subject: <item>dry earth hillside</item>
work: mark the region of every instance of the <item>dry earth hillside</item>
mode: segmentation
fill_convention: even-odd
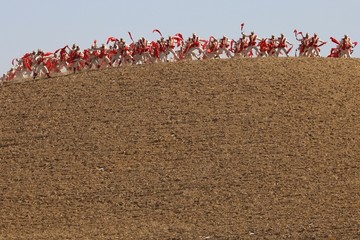
[[[73,75],[18,82],[7,82],[0,87],[0,240],[34,239],[224,239],[360,239],[360,59],[257,58],[253,59],[214,60],[132,66],[79,73]]]

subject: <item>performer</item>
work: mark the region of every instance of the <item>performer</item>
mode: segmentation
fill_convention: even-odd
[[[268,39],[263,38],[263,40],[262,38],[259,44],[260,49],[259,52],[260,52],[259,56],[261,57],[265,57],[269,56],[268,51],[269,53],[269,46]]]
[[[146,63],[150,62],[153,63],[155,62],[155,58],[151,55],[151,47],[149,44],[148,40],[143,37],[139,40],[139,47],[137,53],[140,55],[139,58],[134,56],[135,62],[138,63]]]
[[[203,57],[205,55],[204,51],[201,47],[199,37],[195,34],[197,33],[193,33],[192,38],[189,38],[187,43],[186,44],[185,50],[184,52],[185,58],[190,58],[194,57],[199,60],[200,60],[200,57],[199,57],[202,53]],[[197,55],[193,52],[197,50],[198,51],[198,55],[196,56]]]
[[[45,60],[44,52],[43,51],[39,49],[36,54],[35,57],[35,65],[33,73],[33,79],[34,79],[40,74],[44,73],[46,74],[48,78],[50,78],[50,74],[48,68],[46,67]]]
[[[30,77],[33,71],[32,68],[32,64],[35,53],[34,52],[34,56],[32,53],[26,53],[22,58],[13,60],[14,69],[16,69],[16,75],[22,77],[20,78],[25,78]],[[14,61],[16,61],[17,62],[15,66]]]
[[[219,58],[218,49],[219,51],[219,44],[217,39],[212,36],[211,36],[208,42],[207,43],[205,50],[205,58],[209,58],[210,59],[215,58]]]
[[[320,57],[320,47],[325,44],[327,43],[323,41],[318,37],[317,33],[314,33],[314,35],[309,41],[309,46],[307,56],[309,56],[314,57],[312,56]]]
[[[88,58],[89,64],[88,68],[91,69],[92,69],[94,65],[97,69],[99,65],[99,59],[100,51],[96,44],[94,44],[90,47],[89,52],[89,54]]]
[[[8,81],[14,80],[16,73],[15,69],[13,67],[5,74],[4,75],[6,76],[3,76],[4,82],[5,80]]]
[[[229,42],[229,40],[227,36],[222,36],[224,37],[220,39],[220,43],[218,53],[219,56],[225,52],[225,53],[228,58],[232,58],[233,56],[231,54],[229,49],[228,49],[230,45]]]
[[[71,50],[67,44],[66,46],[62,48],[57,50],[56,52],[55,50],[55,55],[59,50],[60,54],[59,52],[60,57],[58,65],[58,67],[60,71],[61,71],[64,67],[65,71],[69,71],[68,70],[69,65],[68,64],[69,54],[66,49]]]
[[[276,54],[278,47],[279,43],[278,45],[278,39],[275,38],[275,35],[272,35],[270,39],[268,39],[268,56],[272,56],[272,57],[276,56]]]
[[[76,73],[76,71],[80,71],[83,66],[84,68],[85,63],[85,60],[83,58],[84,56],[82,52],[81,51],[79,46],[75,46],[75,48],[70,54],[70,59],[69,57],[70,63],[70,68],[74,69],[73,70],[73,73]]]
[[[121,57],[122,55],[123,49],[126,44],[123,38],[120,38],[119,41],[115,42],[117,44],[114,44],[114,48],[113,50],[115,54],[111,56],[111,64],[113,67],[115,63],[116,64],[120,65],[121,61]]]
[[[350,37],[348,37],[345,33],[344,38],[341,39],[340,44],[340,48],[341,50],[339,58],[340,57],[345,57],[350,58],[353,51],[352,48],[354,47],[352,42],[351,41]],[[355,45],[356,46],[357,42]]]
[[[243,33],[241,39],[240,37],[237,43],[236,41],[235,48],[235,56],[244,57],[246,56],[246,49],[248,48],[249,44],[249,42],[247,36],[244,34]]]
[[[282,52],[288,57],[289,57],[288,53],[291,51],[292,47],[292,45],[287,39],[283,33],[281,33],[281,35],[278,39],[278,44],[277,49],[276,56],[279,56],[281,53]],[[291,45],[291,47],[288,49],[287,50],[288,44]]]
[[[193,45],[191,46],[194,47],[200,47],[199,37],[195,34],[197,33],[193,33],[191,40]]]
[[[178,61],[179,60],[179,56],[178,55],[175,51],[174,48],[175,50],[175,43],[174,39],[170,36],[169,37],[166,41],[165,46],[165,54],[167,57],[170,53],[172,54],[175,61]]]
[[[97,68],[99,69],[102,65],[106,64],[105,66],[109,65],[110,66],[111,66],[111,62],[108,56],[108,52],[105,46],[105,44],[101,44],[103,45],[97,50],[100,50],[100,52],[98,60]]]
[[[50,58],[46,63],[47,69],[48,67],[49,72],[61,73],[60,62],[60,57],[56,54],[58,53],[54,53],[53,55],[54,56]]]
[[[125,64],[131,64],[135,61],[133,55],[132,56],[132,51],[129,45],[125,44],[125,46],[124,44],[121,50],[121,56],[119,64],[119,66]]]
[[[257,46],[257,41],[260,40],[257,35],[253,32],[251,32],[251,34],[247,36],[249,40],[249,43],[247,49],[245,51],[245,56],[251,56],[253,55],[252,50],[256,50],[255,51],[258,56],[260,54],[259,50]]]
[[[297,32],[295,29],[295,34],[296,40],[300,42],[300,44],[297,50],[295,51],[299,51],[299,56],[308,56],[309,54],[310,38],[308,33],[305,34],[305,36],[303,36],[302,32]],[[302,37],[303,38],[298,38],[298,35],[301,35]]]

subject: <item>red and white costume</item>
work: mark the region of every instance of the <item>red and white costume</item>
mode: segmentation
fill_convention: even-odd
[[[306,56],[315,57],[320,57],[320,47],[325,44],[327,43],[321,40],[320,39],[316,33],[314,33],[314,36],[309,39],[308,50],[306,53]]]
[[[155,58],[151,55],[152,51],[152,48],[148,41],[143,36],[135,45],[135,49],[133,57],[135,62],[134,63],[136,64],[153,63],[155,62]]]
[[[111,58],[111,62],[112,66],[117,65],[115,64],[120,65],[121,61],[122,54],[125,43],[126,44],[124,40],[121,37],[120,40],[116,42],[115,42],[113,50],[115,54],[113,54]]]
[[[171,53],[173,55],[173,59],[176,61],[180,60],[179,59],[179,57],[175,50],[175,46],[176,47],[174,38],[170,37],[166,40],[165,45],[165,51],[164,53],[166,57],[166,60],[168,60],[168,55]]]
[[[302,32],[297,32],[299,31],[295,29],[294,32],[296,40],[300,42],[299,47],[296,49],[295,56],[297,55],[296,52],[299,51],[299,56],[307,56],[309,55],[309,51],[310,43],[311,40],[308,33],[305,34],[305,37]],[[301,38],[299,38],[299,35],[301,35]]]
[[[111,66],[111,62],[108,56],[108,52],[104,44],[99,48],[94,50],[98,50],[99,52],[98,58],[96,59],[97,61],[97,68],[99,68],[103,66],[109,66],[107,65]]]
[[[235,43],[235,48],[234,52],[236,58],[236,56],[242,57],[246,57],[246,51],[249,46],[249,41],[246,35],[244,33],[241,38],[239,38],[238,42]]]
[[[85,60],[83,59],[84,55],[81,51],[79,46],[76,46],[75,49],[72,49],[69,55],[70,55],[69,60],[69,68],[73,70],[74,74],[76,71],[80,71],[85,65]]]
[[[193,34],[192,38],[189,38],[185,46],[184,52],[183,52],[186,59],[190,59],[194,58],[196,59],[200,59],[200,55],[205,55],[205,53],[201,47],[200,40],[198,36],[194,33]],[[195,54],[195,51],[198,51],[198,55]]]
[[[212,36],[211,36],[208,42],[207,42],[205,50],[206,58],[210,59],[215,58],[219,58],[219,52],[218,54],[219,48],[219,44],[217,39]]]
[[[224,53],[225,53],[228,58],[232,58],[233,57],[229,49],[230,45],[228,37],[224,36],[223,35],[223,39],[222,37],[219,42],[220,42],[219,47],[218,54],[219,56]]]
[[[71,50],[70,49],[67,44],[66,46],[55,51],[55,53],[58,53],[59,51],[59,59],[58,68],[61,72],[63,70],[68,71],[69,63],[68,65],[69,53],[68,54],[67,49]]]
[[[134,61],[134,57],[133,59],[132,53],[133,51],[129,45],[125,44],[121,49],[120,47],[121,55],[121,60],[119,64],[119,65],[128,64],[132,64]]]
[[[48,78],[49,76],[50,78],[50,74],[48,69],[46,65],[47,57],[42,50],[38,50],[38,51],[35,56],[34,60],[34,67],[33,76],[34,80],[37,76],[41,76],[42,74],[46,74]]]
[[[291,43],[287,41],[287,39],[284,34],[281,34],[281,35],[278,39],[277,52],[276,50],[275,56],[279,56],[282,52],[283,53],[288,57],[289,57],[288,53],[291,51],[292,47],[292,45]],[[291,47],[289,48],[287,48],[289,43],[290,46],[291,44]]]
[[[260,52],[258,56],[261,57],[265,57],[269,56],[268,51],[269,53],[269,46],[268,39],[263,38],[263,40],[262,38],[258,45],[259,47],[259,52]]]
[[[248,46],[245,51],[245,56],[252,56],[253,54],[253,52],[251,51],[255,50],[256,54],[260,54],[259,50],[257,46],[257,42],[259,39],[257,35],[253,32],[251,32],[251,34],[247,36],[249,40],[248,45]]]
[[[346,35],[345,35],[340,42],[340,53],[339,57],[341,58],[343,57],[350,58],[352,53],[353,53],[353,48],[359,43],[355,42],[352,42],[350,38]]]

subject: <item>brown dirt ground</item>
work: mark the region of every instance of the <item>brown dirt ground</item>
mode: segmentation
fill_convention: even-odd
[[[135,66],[87,72],[67,76],[5,84],[0,89],[0,163],[1,167],[0,190],[0,239],[360,239],[360,59],[334,59],[266,58],[259,59],[215,60]]]

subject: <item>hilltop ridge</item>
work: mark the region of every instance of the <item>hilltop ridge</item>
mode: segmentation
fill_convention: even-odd
[[[0,238],[9,239],[196,239],[355,239],[360,238],[359,166],[360,118],[360,59],[300,58],[257,58],[196,61],[132,66],[84,72],[51,78],[4,83],[0,88],[0,149],[1,179]]]

